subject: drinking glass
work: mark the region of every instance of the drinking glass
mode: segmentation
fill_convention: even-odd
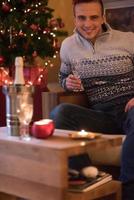
[[[70,68],[72,68],[72,72],[75,77],[81,82],[81,78],[79,70],[80,70],[81,64],[80,62],[73,59],[72,63],[72,67]],[[73,91],[77,92],[85,90],[84,89],[82,83],[81,84],[80,89],[74,89]]]
[[[29,91],[25,91],[24,89],[24,91],[18,94],[17,97],[17,103],[16,101],[17,105],[16,104],[17,108],[17,115],[19,120],[20,126],[20,137],[22,140],[29,141],[31,138],[29,132],[29,125],[32,119],[33,113],[33,100],[32,93]]]

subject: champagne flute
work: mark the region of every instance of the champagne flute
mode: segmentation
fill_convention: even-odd
[[[22,140],[29,141],[31,138],[29,132],[29,125],[32,119],[33,113],[33,101],[32,94],[28,92],[23,92],[17,95],[17,115],[19,120],[20,126],[20,137]]]
[[[73,59],[72,63],[72,67],[70,68],[72,68],[72,72],[76,79],[77,78],[80,82],[80,89],[74,89],[73,91],[77,92],[81,91],[85,91],[84,90],[81,80],[80,72],[79,71],[81,66],[79,61],[77,61]]]

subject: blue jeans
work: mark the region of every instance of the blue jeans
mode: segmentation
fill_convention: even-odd
[[[72,130],[81,130],[83,129],[87,131],[91,131],[98,132],[116,134],[123,133],[122,126],[122,124],[121,126],[124,110],[124,105],[122,110],[122,108],[115,108],[114,105],[109,103],[105,105],[101,104],[98,104],[90,109],[80,106],[77,105],[64,103],[59,105],[51,112],[50,117],[50,118],[54,120],[55,124],[55,127],[59,129]]]
[[[120,178],[122,182],[126,183],[131,182],[133,182],[134,185],[134,108],[132,108],[127,114],[126,121],[125,119],[124,125],[124,129],[126,136],[126,138],[123,144],[122,149],[121,166],[121,174]]]
[[[59,129],[74,130],[81,130],[83,129],[89,131],[100,132],[108,134],[126,134],[126,138],[124,143],[123,146],[122,153],[121,170],[121,174],[120,178],[123,183],[131,181],[134,181],[134,108],[131,109],[128,113],[124,113],[125,104],[123,105],[119,105],[117,106],[112,103],[108,103],[106,104],[98,104],[90,109],[75,105],[71,104],[61,104],[56,107],[50,114],[50,118],[54,120],[55,124],[55,127]]]

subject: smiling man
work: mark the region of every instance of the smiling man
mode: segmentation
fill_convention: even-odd
[[[104,16],[102,4],[97,3],[96,1],[93,1],[89,4],[86,3],[82,3],[74,5],[74,7],[75,25],[78,32],[86,39],[90,41],[94,44],[94,43],[96,39],[103,31],[102,25],[104,24]]]
[[[131,182],[132,187],[134,187],[134,158],[133,154],[134,150],[134,33],[130,32],[121,32],[113,29],[107,24],[105,20],[103,4],[101,0],[73,0],[73,7],[75,28],[74,33],[63,41],[60,52],[61,62],[61,66],[59,75],[59,79],[62,86],[66,91],[77,91],[83,89],[88,98],[89,108],[85,108],[80,106],[69,104],[61,104],[53,110],[50,117],[55,121],[55,128],[71,130],[84,130],[109,134],[123,133],[127,135],[126,139],[123,145],[122,158],[121,180],[126,184]],[[132,194],[129,191],[128,194]],[[132,198],[134,200],[134,194]]]

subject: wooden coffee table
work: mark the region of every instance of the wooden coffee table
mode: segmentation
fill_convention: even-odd
[[[115,200],[121,200],[121,184],[116,181],[110,181],[110,182],[84,194],[84,195],[72,193],[67,192],[68,184],[68,160],[69,156],[78,155],[94,149],[108,148],[122,144],[122,138],[119,136],[112,136],[105,135],[98,139],[92,140],[73,140],[68,137],[68,131],[62,130],[55,130],[54,135],[48,139],[42,140],[32,138],[32,140],[27,142],[21,141],[19,137],[11,136],[7,136],[7,128],[0,128],[0,182],[0,192],[2,192],[10,194],[27,199],[36,200],[45,200],[43,199],[52,200],[88,200],[106,196],[114,193]]]

